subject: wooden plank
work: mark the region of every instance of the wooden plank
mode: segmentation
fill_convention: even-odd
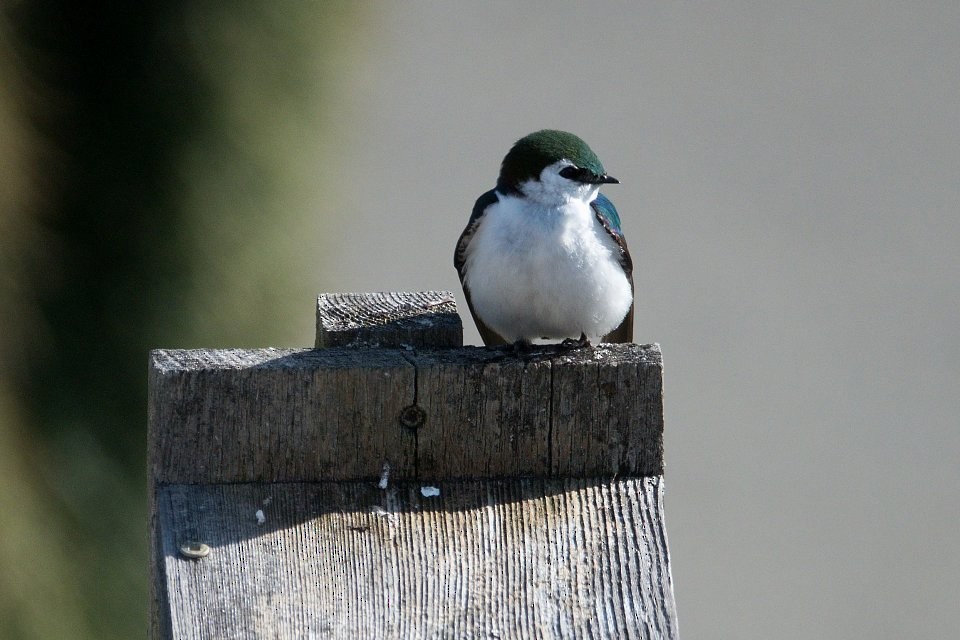
[[[602,345],[596,349],[582,350],[554,360],[552,368],[551,419],[552,461],[550,475],[562,477],[586,477],[610,475],[644,476],[663,474],[663,455],[662,358],[659,345]]]
[[[379,476],[384,461],[389,460],[399,476],[413,477],[415,465],[415,435],[400,425],[397,417],[414,400],[415,368],[398,350],[346,349],[259,349],[255,350],[158,350],[151,353],[149,417],[149,459],[151,478],[162,483],[274,482],[371,478]]]
[[[375,482],[159,486],[160,546],[170,610],[168,637],[183,638],[677,638],[677,624],[662,513],[662,477],[613,480],[438,481],[439,497],[423,497],[420,483],[392,483],[383,491]],[[188,561],[178,551],[185,541],[199,541],[211,546],[210,556]]]
[[[482,349],[487,357],[466,362],[460,351],[418,351],[414,360],[417,366],[417,402],[426,412],[424,424],[417,432],[418,470],[427,477],[509,477],[513,476],[596,477],[661,475],[662,471],[662,357],[658,345],[619,344],[572,350],[545,346],[518,356],[507,350]]]
[[[149,462],[153,479],[166,483],[278,482],[375,479],[388,461],[396,479],[442,479],[528,476],[551,477],[598,477],[659,475],[662,471],[662,367],[659,346],[623,344],[573,350],[548,346],[520,356],[507,349],[467,348],[452,349],[196,350],[158,350],[150,355]]]
[[[431,348],[425,343],[462,340],[458,318],[455,330],[426,321],[449,303],[428,294],[334,294],[318,305],[318,345],[348,341],[353,348],[154,351],[150,361],[149,444],[152,597],[151,632],[154,637],[645,637],[676,638],[676,622],[662,517],[662,361],[658,345],[609,345],[575,350],[543,346],[520,353],[508,348]],[[176,549],[190,538],[210,544],[214,552],[200,560],[185,560]],[[420,477],[441,488],[437,499],[419,495]],[[385,463],[390,465],[388,490],[377,488]]]
[[[546,476],[550,473],[550,415],[549,408],[551,368],[551,357],[516,357],[497,350],[481,349],[484,357],[465,360],[458,352],[420,351],[417,355],[417,405],[424,410],[424,423],[417,431],[418,468],[426,477],[443,478]]]
[[[348,293],[329,293],[319,295],[317,303],[317,319],[316,348],[323,348],[340,346],[415,347],[462,347],[462,325],[453,293],[445,291],[424,292]]]

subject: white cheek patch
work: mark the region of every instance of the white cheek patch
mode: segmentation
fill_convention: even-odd
[[[531,200],[546,206],[560,206],[566,203],[576,200],[586,203],[592,202],[596,197],[599,191],[599,185],[584,184],[572,181],[560,175],[560,171],[567,167],[575,165],[566,160],[561,160],[543,168],[537,180],[528,180],[519,186],[521,192]]]

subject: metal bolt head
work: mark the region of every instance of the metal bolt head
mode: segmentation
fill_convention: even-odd
[[[208,556],[211,552],[211,547],[204,543],[191,541],[181,545],[179,550],[182,556],[191,559],[199,559]]]

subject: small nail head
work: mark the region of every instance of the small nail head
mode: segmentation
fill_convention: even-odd
[[[195,542],[187,542],[180,546],[180,552],[182,556],[191,559],[199,559],[208,556],[211,552],[211,547],[205,543]]]

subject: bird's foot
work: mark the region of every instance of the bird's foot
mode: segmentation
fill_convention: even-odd
[[[511,344],[513,350],[516,355],[525,355],[530,353],[533,349],[533,345],[530,341],[523,338],[520,338]]]
[[[569,349],[577,349],[591,346],[591,342],[585,333],[581,333],[580,339],[567,338],[560,343],[561,347]]]

